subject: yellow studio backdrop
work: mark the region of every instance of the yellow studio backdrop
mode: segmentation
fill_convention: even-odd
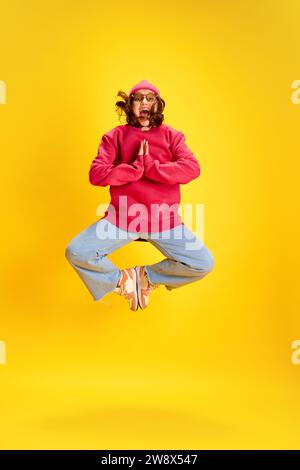
[[[145,4],[135,1],[19,1],[1,2],[0,57],[1,240],[0,407],[0,448],[5,449],[179,449],[300,448],[299,421],[300,356],[296,341],[300,339],[299,302],[299,172],[300,72],[300,4],[298,0],[155,1]],[[154,291],[147,309],[131,312],[124,298],[109,292],[104,303],[95,302],[65,257],[65,247],[73,237],[100,217],[96,215],[98,204],[110,202],[108,188],[91,186],[87,174],[103,133],[120,124],[114,107],[119,89],[126,91],[143,78],[157,86],[166,102],[165,123],[182,131],[201,168],[201,177],[181,187],[182,203],[204,204],[203,240],[214,256],[215,269],[200,281],[169,292],[163,287]],[[130,243],[108,257],[121,268],[160,261],[163,255],[148,243]]]

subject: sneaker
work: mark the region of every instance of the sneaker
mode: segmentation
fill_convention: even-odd
[[[138,301],[136,283],[137,283],[136,272],[134,268],[130,268],[122,270],[122,274],[120,279],[114,291],[118,294],[123,296],[128,302],[131,310],[136,311],[138,308]]]
[[[137,288],[138,302],[141,309],[147,308],[149,300],[149,297],[152,291],[158,287],[159,286],[155,284],[151,284],[149,280],[144,266],[136,266],[135,268],[137,276]]]

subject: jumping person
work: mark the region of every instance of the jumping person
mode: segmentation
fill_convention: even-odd
[[[70,241],[66,249],[65,255],[96,301],[111,291],[123,296],[128,302],[131,310],[143,309],[147,307],[151,292],[160,285],[165,285],[168,291],[201,279],[214,269],[214,257],[204,244],[182,221],[178,211],[180,203],[180,184],[186,184],[200,175],[200,167],[197,160],[186,144],[184,134],[163,123],[165,102],[156,87],[146,80],[142,80],[131,89],[128,95],[120,90],[118,94],[123,100],[116,103],[119,115],[126,115],[127,124],[117,126],[104,134],[99,145],[97,155],[92,162],[89,172],[89,180],[92,185],[101,186],[110,186],[111,201],[103,217],[81,232]],[[147,240],[166,256],[156,264],[131,267],[121,270],[108,259],[108,255],[133,240]]]

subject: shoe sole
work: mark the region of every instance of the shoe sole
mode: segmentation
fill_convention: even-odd
[[[138,300],[138,304],[141,309],[143,309],[147,308],[142,306],[141,294],[140,283],[142,269],[140,266],[136,266],[138,267],[135,267],[137,283],[137,288],[136,286]]]
[[[131,310],[136,311],[137,311],[139,306],[138,294],[137,289],[137,274],[135,269],[133,267],[132,273],[133,271],[133,277],[134,275],[133,282],[135,283],[136,289],[136,308]]]

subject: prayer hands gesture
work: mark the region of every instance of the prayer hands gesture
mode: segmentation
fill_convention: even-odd
[[[144,138],[141,142],[140,147],[138,154],[139,155],[148,155],[149,153],[149,144],[147,140],[145,139]]]

